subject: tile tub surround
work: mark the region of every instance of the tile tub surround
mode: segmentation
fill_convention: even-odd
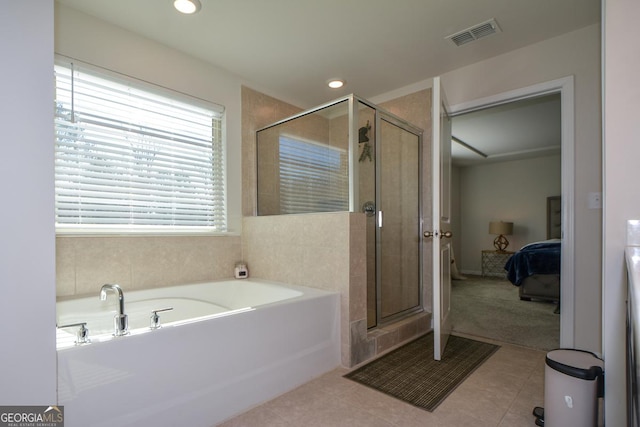
[[[144,289],[231,278],[235,262],[240,259],[248,261],[250,275],[254,277],[336,291],[341,293],[341,320],[342,364],[347,367],[354,366],[428,331],[430,319],[423,315],[371,332],[366,330],[366,257],[365,216],[359,213],[338,212],[332,213],[245,218],[243,236],[162,236],[56,237],[57,297],[97,296],[103,283],[119,283],[124,290]]]
[[[57,297],[85,295],[97,295],[103,283],[118,283],[124,291],[159,287],[223,279],[233,277],[234,264],[241,259],[241,240],[239,236],[90,236],[67,236],[56,238],[56,275]]]
[[[293,215],[244,217],[242,244],[244,258],[248,263],[252,277],[283,282],[339,292],[341,296],[341,322],[340,329],[343,366],[350,367],[360,364],[425,333],[430,330],[430,314],[422,313],[373,331],[367,331],[366,276],[366,216],[361,213],[336,212]]]

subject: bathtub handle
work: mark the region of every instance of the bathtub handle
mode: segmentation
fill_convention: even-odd
[[[75,344],[77,345],[89,343],[91,342],[89,338],[89,331],[86,327],[86,322],[80,322],[82,323],[77,323],[58,326],[57,324],[57,328],[79,327],[76,333],[76,339]]]
[[[158,314],[158,313],[173,310],[173,307],[169,307],[161,309],[153,310],[150,319],[150,329],[157,329],[161,327],[160,322],[160,318]]]

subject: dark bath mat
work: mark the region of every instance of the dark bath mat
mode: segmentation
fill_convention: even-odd
[[[372,362],[345,375],[345,377],[379,391],[431,412],[465,379],[497,350],[500,346],[451,335],[441,361],[433,361],[433,334],[430,333],[411,342]]]

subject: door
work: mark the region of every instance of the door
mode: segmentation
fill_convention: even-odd
[[[380,113],[376,128],[379,136],[376,152],[377,174],[376,196],[378,209],[376,221],[377,225],[376,252],[377,258],[378,324],[383,324],[421,309],[422,305],[421,270],[420,211],[420,181],[421,135],[414,129],[385,113]]]
[[[424,237],[432,239],[433,251],[432,269],[433,277],[433,318],[434,340],[434,359],[440,361],[452,328],[451,321],[451,278],[450,271],[452,251],[451,240],[450,195],[451,153],[451,123],[445,98],[441,88],[440,77],[435,77],[432,92],[433,97],[432,112],[433,133],[432,140],[432,171],[433,199],[432,230],[424,233]]]

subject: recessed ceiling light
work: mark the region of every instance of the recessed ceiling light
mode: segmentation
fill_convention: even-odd
[[[343,87],[345,83],[345,81],[340,79],[330,79],[327,83],[330,88],[335,89]]]
[[[197,12],[201,9],[201,4],[199,0],[173,0],[173,4],[176,9],[180,12],[186,14],[192,14]]]

